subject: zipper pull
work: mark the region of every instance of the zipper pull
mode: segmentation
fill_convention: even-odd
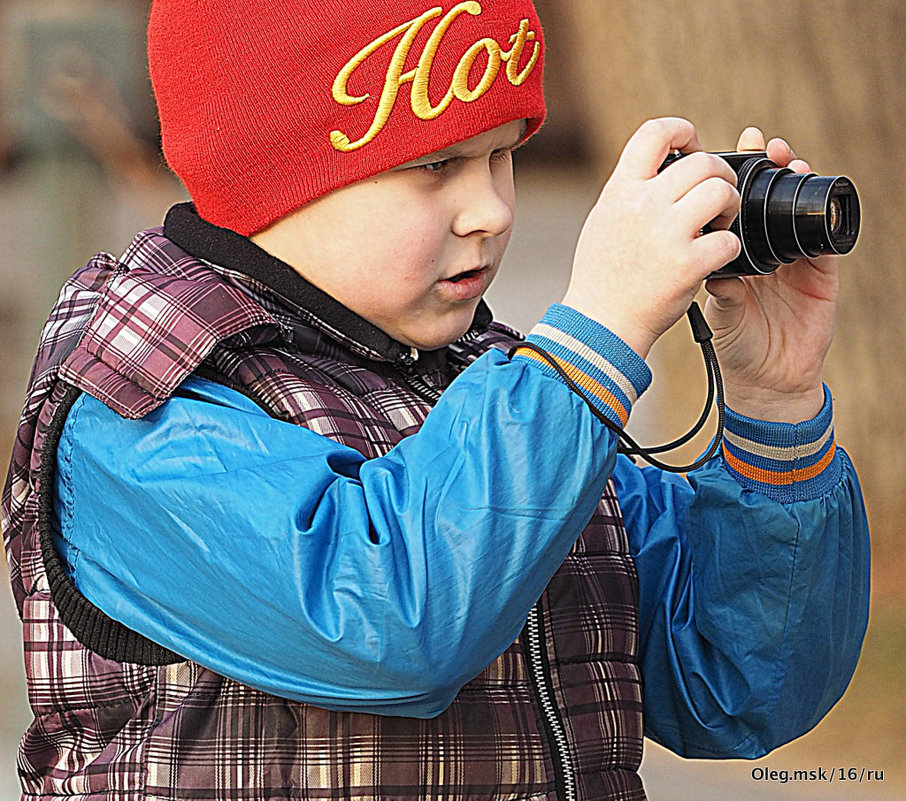
[[[418,350],[414,347],[411,346],[408,353],[401,353],[399,356],[399,361],[402,366],[404,366],[410,375],[413,371],[413,365],[418,360],[419,356]]]

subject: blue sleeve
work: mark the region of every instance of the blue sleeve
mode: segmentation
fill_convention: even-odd
[[[639,577],[640,595],[640,656],[643,673],[646,734],[686,757],[756,758],[811,729],[843,694],[857,663],[868,618],[869,574],[868,525],[857,476],[846,454],[833,444],[829,395],[819,418],[797,427],[753,421],[728,411],[728,433],[719,455],[687,478],[639,467],[619,456],[614,476]]]
[[[240,393],[191,377],[176,396],[141,421],[123,420],[87,394],[78,400],[67,418],[58,454],[57,504],[61,546],[79,591],[107,614],[155,641],[226,676],[274,694],[331,708],[420,717],[438,715],[468,682],[517,638],[528,613],[592,514],[616,459],[613,437],[573,392],[526,360],[491,351],[466,370],[444,394],[419,431],[380,458],[365,460],[358,452],[301,427],[271,419]],[[551,436],[550,420],[558,421],[557,436]]]

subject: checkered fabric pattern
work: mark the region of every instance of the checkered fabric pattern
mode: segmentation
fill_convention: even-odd
[[[304,309],[292,308],[261,284],[190,257],[155,229],[138,237],[121,261],[100,255],[68,281],[43,333],[3,499],[4,533],[16,600],[23,618],[29,697],[36,718],[22,740],[18,761],[26,799],[282,799],[431,800],[499,799],[553,801],[557,796],[554,762],[522,637],[469,684],[441,716],[424,720],[332,712],[272,696],[233,682],[189,661],[145,666],[115,661],[83,645],[63,622],[49,590],[38,525],[41,465],[56,454],[44,446],[66,384],[91,392],[124,416],[141,417],[166,400],[185,376],[203,364],[252,395],[275,414],[354,447],[369,457],[380,455],[420,427],[430,407],[404,383],[397,369],[321,325]],[[637,665],[637,582],[613,488],[609,487],[597,511],[539,602],[542,645],[554,702],[560,712],[578,800],[645,799],[637,773],[642,745],[640,674]],[[441,391],[472,360],[491,347],[510,348],[517,338],[513,331],[494,323],[488,331],[417,362],[421,379]]]

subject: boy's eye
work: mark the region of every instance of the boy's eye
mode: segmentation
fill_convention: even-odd
[[[452,171],[458,163],[465,159],[457,156],[451,156],[446,158],[442,158],[417,165],[416,169],[435,175],[441,175]],[[512,148],[507,147],[492,151],[491,156],[491,161],[496,162],[504,162],[510,159],[512,152]]]
[[[421,165],[421,169],[433,173],[440,173],[447,169],[453,163],[454,159],[449,158],[447,159],[443,159]]]

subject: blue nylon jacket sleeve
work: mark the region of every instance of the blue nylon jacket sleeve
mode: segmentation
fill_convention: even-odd
[[[66,421],[58,454],[57,506],[63,550],[78,589],[107,614],[155,641],[222,674],[271,693],[330,708],[419,717],[439,715],[461,688],[516,639],[528,613],[592,514],[614,465],[614,438],[571,390],[534,367],[492,351],[480,358],[449,387],[420,430],[381,458],[366,460],[358,452],[301,427],[271,419],[240,393],[191,377],[176,396],[143,420],[126,422],[87,394],[80,397]],[[570,431],[571,447],[562,447],[564,425]],[[550,437],[550,420],[560,421],[557,437]]]
[[[432,412],[422,430],[382,459],[366,461],[358,453],[303,429],[272,420],[241,395],[193,378],[180,395],[142,422],[125,422],[91,398],[83,398],[69,415],[59,453],[58,507],[63,537],[58,541],[85,596],[125,624],[218,672],[269,692],[331,708],[414,716],[436,715],[449,704],[459,687],[514,640],[530,608],[589,517],[614,461],[613,442],[576,396],[532,366],[507,366],[501,354],[492,352],[463,374]],[[686,756],[757,756],[809,729],[843,692],[855,665],[867,616],[867,526],[855,471],[839,449],[841,480],[819,498],[784,505],[740,486],[719,457],[685,480],[619,459],[614,474],[640,579],[641,650],[648,735]],[[543,432],[550,419],[575,421],[575,450],[563,455],[561,444],[549,452]]]
[[[650,468],[640,468],[619,456],[614,477],[639,578],[640,594],[640,656],[643,673],[646,734],[682,756],[702,758],[758,757],[811,729],[842,695],[855,669],[867,624],[869,558],[868,527],[857,476],[846,454],[839,447],[835,458],[841,460],[840,480],[822,496],[785,505],[745,488],[730,475],[720,455],[685,479]]]

